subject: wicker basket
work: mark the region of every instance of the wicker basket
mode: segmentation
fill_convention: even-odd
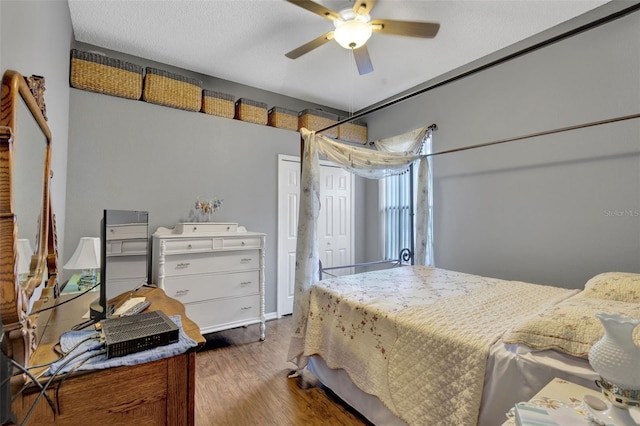
[[[325,128],[338,122],[338,117],[337,115],[320,110],[307,109],[300,112],[298,119],[298,129],[305,127],[309,130],[319,130]],[[338,128],[335,127],[321,133],[329,137],[336,138],[338,134]]]
[[[202,100],[202,82],[199,80],[178,75],[154,68],[147,67],[144,81],[143,100],[152,103],[192,111],[200,111]]]
[[[367,124],[362,121],[355,120],[350,122],[342,124],[338,126],[338,139],[350,142],[365,143],[367,142]]]
[[[143,68],[138,65],[105,56],[100,54],[71,49],[70,82],[71,87],[136,100],[140,99],[142,93],[143,79]]]
[[[244,98],[239,98],[235,104],[235,118],[240,120],[259,124],[266,125],[268,120],[267,113],[267,105],[268,104]]]
[[[272,107],[268,112],[268,125],[274,127],[291,130],[298,131],[298,112],[280,107]]]
[[[235,113],[235,105],[233,96],[228,94],[211,91],[206,89],[202,91],[202,107],[201,111],[207,114],[228,118],[233,118]]]

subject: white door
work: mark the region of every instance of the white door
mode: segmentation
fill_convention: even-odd
[[[321,165],[321,206],[318,223],[319,255],[324,266],[343,265],[353,263],[353,243],[352,238],[353,218],[351,214],[352,208],[352,190],[354,183],[353,175],[342,169],[323,161]],[[295,271],[295,254],[297,239],[297,229],[300,180],[300,166],[299,157],[278,155],[278,226],[277,297],[278,317],[292,313]]]
[[[298,200],[300,185],[300,158],[278,155],[278,231],[277,244],[278,248],[277,261],[277,305],[278,317],[292,313],[293,307],[296,244],[297,240]]]
[[[320,186],[320,198],[321,206],[318,219],[318,246],[320,259],[324,268],[352,264],[351,245],[351,174],[343,169],[335,166],[326,165],[321,167]],[[330,271],[335,275],[343,275],[349,272],[345,269]]]

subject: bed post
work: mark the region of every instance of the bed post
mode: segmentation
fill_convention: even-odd
[[[409,225],[409,242],[411,254],[411,265],[415,265],[415,255],[414,232],[414,218],[415,214],[414,201],[414,163],[411,163],[409,169],[410,190],[409,193],[409,217],[410,221]]]

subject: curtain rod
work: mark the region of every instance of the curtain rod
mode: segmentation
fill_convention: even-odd
[[[618,117],[604,120],[596,121],[570,126],[549,130],[532,133],[520,136],[514,137],[488,142],[457,148],[446,150],[424,155],[427,157],[473,149],[483,147],[509,142],[515,141],[562,132],[601,125],[633,119],[640,118],[640,113],[636,114]]]
[[[339,121],[322,129],[316,130],[316,133],[320,133],[388,107],[409,99],[429,91],[495,66],[524,55],[531,52],[604,24],[615,20],[640,9],[640,2],[629,7],[575,28],[513,53],[447,79],[443,81],[399,97],[383,103],[382,104],[360,112]]]

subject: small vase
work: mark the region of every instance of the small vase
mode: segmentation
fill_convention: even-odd
[[[604,328],[604,336],[591,347],[588,358],[592,367],[602,378],[623,389],[634,390],[640,389],[640,349],[633,341],[633,330],[640,324],[640,320],[613,314],[598,313],[595,317],[599,318]]]

